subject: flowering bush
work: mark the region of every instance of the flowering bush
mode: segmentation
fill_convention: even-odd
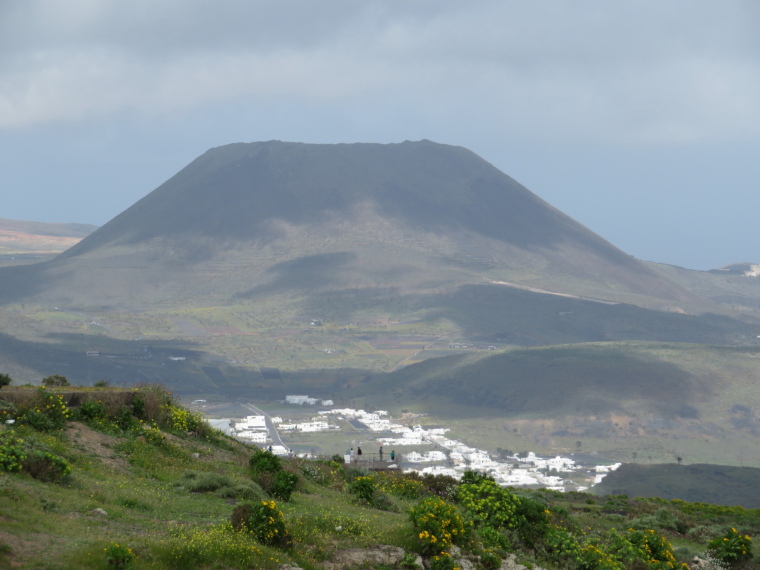
[[[577,564],[581,559],[581,548],[576,538],[565,529],[558,527],[552,527],[546,533],[544,537],[544,543],[549,554],[553,560],[558,562],[574,560]]]
[[[275,501],[262,501],[258,504],[243,504],[235,508],[231,516],[232,527],[236,530],[251,533],[261,544],[286,546],[289,539],[282,512],[278,510]]]
[[[23,463],[26,458],[26,454],[24,450],[23,440],[6,431],[0,431],[0,470],[10,472],[17,472],[21,470]]]
[[[427,494],[426,484],[413,474],[400,474],[378,473],[376,477],[376,483],[378,488],[387,494],[406,499],[418,499]]]
[[[127,569],[132,568],[136,557],[132,550],[129,548],[112,542],[105,550],[107,564],[116,568]]]
[[[746,561],[752,558],[752,539],[747,535],[740,534],[735,528],[732,528],[722,536],[714,539],[708,543],[708,552],[722,562],[733,565]]]
[[[633,548],[637,550],[636,557],[646,563],[650,568],[657,569],[669,569],[681,566],[676,560],[674,555],[672,546],[666,538],[658,534],[652,529],[642,531],[629,529],[626,535],[623,535],[623,540],[627,541]]]
[[[27,425],[38,431],[49,431],[63,429],[71,414],[61,395],[53,394],[42,387],[37,390],[35,398],[27,405],[19,407],[16,419],[19,425]]]
[[[372,505],[375,487],[373,478],[368,476],[361,476],[355,478],[353,482],[350,483],[349,490],[361,500]]]
[[[470,515],[477,526],[491,526],[495,528],[513,528],[518,524],[516,513],[520,500],[516,495],[502,488],[491,479],[483,478],[479,482],[459,485],[456,492],[456,498],[466,512]]]
[[[459,570],[459,566],[457,566],[453,558],[446,552],[442,552],[441,554],[434,556],[430,559],[430,564],[429,566],[430,570]]]
[[[590,539],[581,547],[579,557],[575,560],[581,570],[618,570],[636,564],[642,564],[654,570],[671,570],[677,568],[685,568],[683,564],[678,563],[673,553],[673,549],[668,540],[651,529],[643,531],[630,529],[623,533],[619,533],[615,529],[611,529],[603,537]]]
[[[203,423],[204,420],[200,414],[192,412],[184,408],[175,406],[170,404],[165,404],[162,408],[165,414],[166,427],[171,431],[176,432],[197,432]]]
[[[578,556],[573,560],[579,570],[622,570],[625,566],[615,559],[597,545],[593,543],[588,543],[580,549]]]
[[[424,553],[429,555],[443,552],[449,549],[453,544],[462,543],[465,538],[465,524],[455,506],[436,497],[431,497],[424,500],[410,510],[410,519],[420,542]]]

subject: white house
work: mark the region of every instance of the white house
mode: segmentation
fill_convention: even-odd
[[[314,405],[318,402],[316,398],[312,398],[306,395],[286,395],[285,401],[290,404],[299,405]]]
[[[241,431],[236,434],[237,437],[243,439],[250,441],[254,443],[266,443],[267,439],[267,432],[255,431],[250,431]]]
[[[264,416],[247,416],[244,420],[240,420],[235,422],[235,428],[240,431],[247,430],[266,430],[266,424]]]

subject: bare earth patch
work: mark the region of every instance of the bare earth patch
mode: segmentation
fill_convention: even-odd
[[[126,471],[128,467],[127,461],[123,458],[115,455],[112,448],[117,441],[114,437],[98,432],[79,422],[71,422],[66,430],[66,434],[74,446],[79,447],[85,452],[95,456],[110,468],[122,471]]]

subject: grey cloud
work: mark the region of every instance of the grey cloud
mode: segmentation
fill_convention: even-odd
[[[276,2],[174,0],[117,2],[82,0],[47,2],[31,1],[3,3],[0,27],[0,128],[87,118],[129,110],[147,113],[173,112],[248,97],[253,105],[286,96],[302,103],[385,101],[387,105],[413,109],[434,122],[454,113],[468,113],[473,106],[499,119],[501,127],[539,138],[569,139],[573,137],[626,144],[673,144],[715,138],[760,137],[760,118],[759,10],[750,0],[719,4],[702,0],[573,3],[555,0],[540,3],[524,2],[386,1],[366,3],[349,0],[280,0]]]

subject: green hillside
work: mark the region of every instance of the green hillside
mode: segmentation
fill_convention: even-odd
[[[680,465],[676,464],[648,465],[626,464],[606,476],[600,484],[594,488],[593,492],[601,495],[614,494],[624,494],[634,497],[658,497],[664,499],[678,499],[692,502],[696,501],[720,505],[737,505],[753,509],[760,508],[760,469],[755,468],[704,464]]]
[[[681,562],[708,555],[729,567],[754,568],[752,539],[760,530],[760,510],[614,496],[601,498],[586,494],[501,489],[485,476],[469,473],[460,483],[444,477],[415,477],[367,470],[363,464],[351,466],[329,459],[281,458],[243,445],[210,429],[200,418],[177,404],[165,390],[155,386],[132,389],[7,390],[0,391],[0,415],[16,422],[0,426],[0,565],[11,568],[86,569],[125,568],[273,568],[383,568],[456,568],[496,569],[505,560],[554,570],[649,568],[656,570],[681,568]]]

